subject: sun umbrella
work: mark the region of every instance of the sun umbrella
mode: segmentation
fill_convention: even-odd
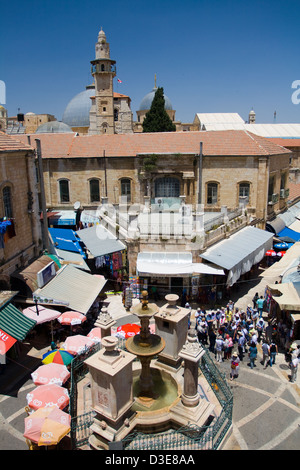
[[[34,412],[29,416],[24,419],[25,427],[24,437],[37,444],[40,446],[47,445],[55,445],[65,436],[70,432],[71,416],[55,406],[53,407],[41,408]]]
[[[265,256],[276,256],[277,254],[275,250],[267,250],[265,254]]]
[[[68,390],[64,387],[59,386],[55,384],[51,384],[47,385],[42,385],[37,387],[26,396],[27,402],[29,407],[35,410],[44,407],[49,407],[56,406],[61,409],[65,408],[69,402],[69,397]]]
[[[86,316],[78,312],[74,311],[67,311],[60,315],[57,319],[62,325],[77,325],[83,323],[85,320],[86,322]]]
[[[41,366],[36,369],[31,375],[33,382],[37,385],[56,384],[61,386],[67,381],[70,376],[70,373],[65,365],[54,363],[50,363]]]
[[[286,253],[286,251],[279,251],[278,253],[277,251],[277,256],[281,257],[285,255]]]
[[[57,350],[49,351],[43,355],[42,363],[45,364],[54,363],[61,364],[66,366],[70,364],[74,357],[72,354],[65,350],[61,349],[55,349]]]
[[[94,345],[96,345],[95,344],[94,340],[89,337],[82,335],[73,335],[75,336],[71,336],[67,337],[66,341],[62,345],[64,349],[72,354],[79,354],[83,352],[86,349]]]
[[[140,326],[136,324],[128,323],[118,327],[117,330],[116,336],[127,338],[134,336],[140,332]]]
[[[99,327],[94,327],[87,335],[87,337],[91,338],[94,342],[100,342],[101,340],[101,328]]]
[[[281,243],[274,244],[274,248],[280,250],[287,250],[289,247],[288,243],[283,242]]]
[[[61,315],[61,312],[49,308],[45,308],[40,305],[36,305],[38,306],[32,306],[27,308],[23,310],[23,314],[27,317],[34,320],[39,324],[47,322],[53,320],[57,318]]]

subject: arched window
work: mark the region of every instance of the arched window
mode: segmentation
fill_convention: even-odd
[[[177,178],[171,177],[163,177],[161,178],[157,178],[155,181],[155,197],[179,197],[180,195],[180,182]]]
[[[120,191],[121,197],[126,197],[128,203],[129,202],[131,201],[131,180],[128,178],[122,178],[120,181]]]
[[[100,200],[100,187],[99,180],[97,179],[92,179],[89,181],[90,195],[90,202],[99,202]]]
[[[239,184],[239,203],[246,205],[249,203],[250,189],[250,184],[245,182],[243,182]]]
[[[208,183],[207,186],[207,204],[210,205],[217,204],[218,200],[218,184],[216,183]]]
[[[67,179],[63,179],[59,181],[59,186],[60,202],[64,203],[65,202],[70,202],[69,187],[69,182]]]
[[[5,186],[2,191],[3,199],[3,201],[4,217],[10,218],[13,218],[12,203],[12,198],[11,187],[9,186]]]

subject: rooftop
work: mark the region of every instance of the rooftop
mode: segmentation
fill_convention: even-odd
[[[147,133],[103,135],[52,134],[40,134],[39,138],[41,142],[42,154],[44,158],[58,158],[67,157],[71,158],[102,157],[104,153],[108,157],[124,157],[153,154],[178,154],[178,153],[195,155],[199,154],[200,142],[203,142],[203,156],[255,156],[268,155],[289,154],[290,151],[272,141],[243,130],[222,131]],[[23,142],[27,142],[27,136],[17,136]]]

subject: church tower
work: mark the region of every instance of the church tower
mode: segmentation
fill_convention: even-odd
[[[109,44],[106,40],[106,36],[101,27],[95,48],[96,54],[95,60],[91,60],[91,72],[94,78],[95,86],[95,96],[91,97],[92,103],[90,114],[90,123],[89,134],[115,134],[115,128],[114,104],[113,83],[113,79],[116,75],[116,62],[110,58],[110,49]]]

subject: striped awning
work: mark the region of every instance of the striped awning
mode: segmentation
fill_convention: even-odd
[[[36,324],[36,321],[28,318],[12,304],[8,302],[4,307],[0,309],[0,354],[4,354],[17,340],[21,341],[25,339],[30,330],[33,329]]]

